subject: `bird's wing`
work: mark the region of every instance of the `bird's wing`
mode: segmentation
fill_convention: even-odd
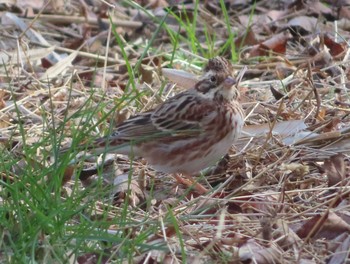
[[[153,126],[151,121],[152,111],[148,112],[147,112],[136,115],[129,118],[119,125],[117,127],[114,131],[109,137],[117,137],[125,139],[125,140],[132,139],[139,137],[143,137],[156,132],[156,128]]]
[[[167,101],[154,111],[151,117],[152,123],[158,130],[172,133],[172,135],[181,135],[190,134],[194,136],[203,132],[203,128],[208,121],[214,118],[215,105],[210,101],[192,94],[190,90],[186,92],[181,93]]]
[[[115,148],[115,152],[128,154],[130,151],[130,143],[135,144],[155,140],[160,140],[164,142],[168,142],[182,138],[194,138],[202,134],[205,130],[205,126],[209,124],[216,117],[215,110],[215,104],[211,101],[196,96],[188,90],[171,98],[153,110],[132,117],[125,121],[116,128],[113,133],[104,137],[95,140],[88,149],[93,149],[97,153],[104,152],[108,146],[108,149]]]
[[[137,150],[129,147],[132,145],[150,140],[153,136],[159,133],[158,129],[153,125],[151,120],[152,112],[150,111],[132,117],[126,120],[122,123],[110,134],[104,137],[96,139],[91,145],[90,149],[94,150],[95,153],[102,153],[107,150],[110,152],[114,152],[122,154],[128,154]]]
[[[161,142],[170,142],[186,138],[195,138],[204,133],[207,125],[216,117],[215,110],[215,104],[211,101],[205,99],[194,95],[190,89],[171,98],[159,106],[154,110],[131,117],[118,126],[114,132],[106,137],[95,140],[91,148],[98,152],[99,151],[103,152],[107,148],[111,151],[112,147],[116,153],[128,154],[132,152],[137,154],[137,148],[130,148],[130,145],[135,146],[140,143],[159,140]]]
[[[116,129],[108,138],[117,138],[127,140],[142,140],[142,138],[151,138],[164,137],[180,135],[182,136],[187,134],[196,135],[200,134],[203,129],[203,123],[204,121],[212,118],[211,114],[215,107],[212,103],[198,97],[197,97],[188,91],[179,94],[171,98],[152,111],[140,114],[132,117],[120,124]]]

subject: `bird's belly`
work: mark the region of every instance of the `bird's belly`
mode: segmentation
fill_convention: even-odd
[[[170,149],[165,147],[161,148],[149,149],[143,155],[152,167],[159,171],[167,173],[173,173],[194,174],[199,172],[204,169],[213,165],[224,155],[226,154],[241,130],[241,126],[238,126],[227,134],[226,136],[219,141],[214,143],[210,143],[210,137],[201,139],[203,140],[203,144],[199,144],[198,146],[185,148],[186,143],[183,143],[184,147],[181,151],[175,152]]]

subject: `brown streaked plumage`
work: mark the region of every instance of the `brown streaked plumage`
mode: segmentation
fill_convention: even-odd
[[[241,132],[244,121],[243,111],[237,100],[239,95],[235,81],[232,76],[233,69],[231,63],[222,57],[215,57],[208,62],[201,77],[195,87],[185,91],[169,99],[151,111],[134,116],[120,124],[111,135],[98,139],[93,143],[91,148],[98,152],[112,152],[143,157],[158,171],[175,174],[177,179],[181,180],[177,174],[181,173],[188,177],[212,165],[220,158],[227,153],[230,147]],[[202,193],[207,190],[197,184],[197,190]],[[185,179],[181,181],[190,184]]]

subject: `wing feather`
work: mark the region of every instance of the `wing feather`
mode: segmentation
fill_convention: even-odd
[[[204,132],[204,125],[214,117],[212,114],[215,107],[215,105],[208,100],[195,96],[190,89],[171,98],[152,111],[141,114],[130,118],[122,123],[109,138],[117,138],[125,140],[142,140],[142,138],[153,138],[158,137],[162,138],[171,136],[172,137],[179,135],[179,136],[190,135],[194,137]]]
[[[183,135],[185,133],[197,134],[203,133],[204,127],[213,116],[211,115],[216,106],[208,100],[194,95],[191,90],[185,92],[173,97],[154,111],[151,117],[153,124],[159,130],[172,132],[173,134],[179,134]]]

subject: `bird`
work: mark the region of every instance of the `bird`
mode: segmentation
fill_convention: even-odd
[[[230,61],[221,56],[217,56],[208,60],[201,76],[194,86],[168,99],[151,110],[134,115],[120,124],[108,135],[94,140],[88,148],[95,153],[115,153],[144,158],[156,171],[172,174],[178,182],[193,187],[198,193],[203,194],[207,192],[207,188],[196,182],[192,177],[204,169],[213,165],[226,154],[240,134],[244,123],[244,112],[239,102],[239,92],[237,88],[238,83],[233,76],[233,67]]]

